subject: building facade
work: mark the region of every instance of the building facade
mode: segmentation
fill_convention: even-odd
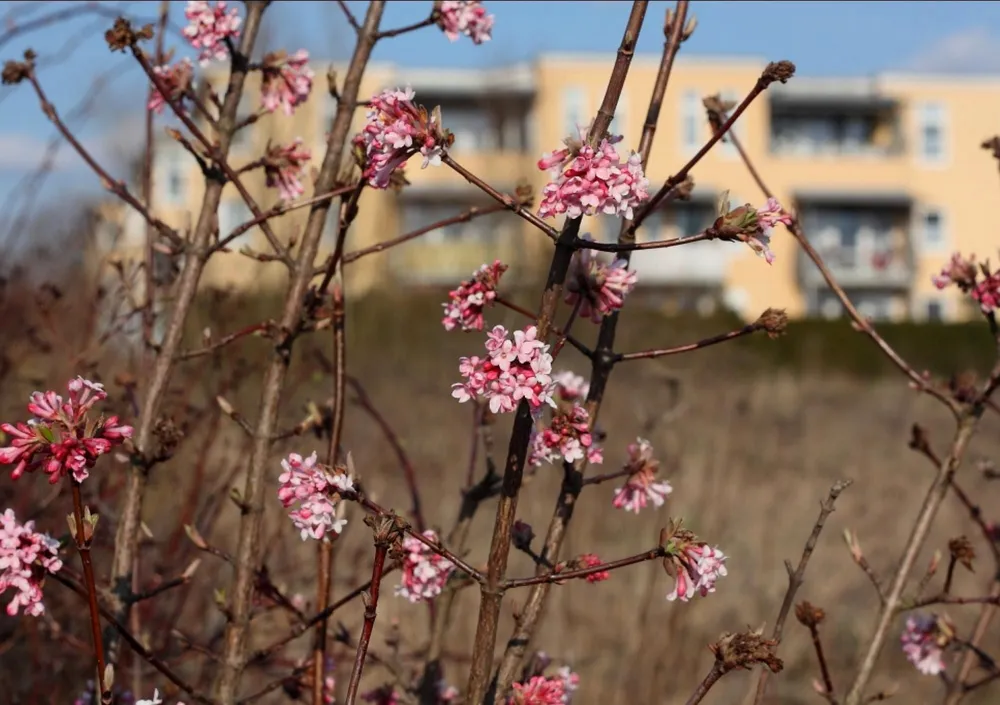
[[[876,319],[957,320],[972,314],[958,293],[936,290],[930,282],[955,250],[995,259],[996,233],[983,225],[989,205],[1000,198],[996,164],[978,145],[997,131],[995,116],[1000,113],[1000,77],[885,75],[869,78],[827,79],[800,77],[772,86],[751,105],[733,129],[781,204],[798,212],[807,234],[862,313]],[[455,134],[452,157],[501,192],[512,194],[519,183],[528,182],[537,195],[547,180],[535,162],[596,114],[614,58],[602,55],[543,55],[532,63],[484,70],[407,68],[373,63],[366,72],[362,96],[390,87],[411,85],[420,104],[440,107],[444,126]],[[841,315],[840,304],[782,226],[778,226],[771,244],[777,258],[771,266],[740,243],[712,242],[634,253],[640,283],[634,295],[665,310],[693,310],[708,314],[724,306],[751,320],[769,306],[784,307],[792,317]],[[506,279],[533,281],[549,262],[551,242],[514,214],[503,212],[445,228],[349,266],[347,283],[356,293],[378,287],[456,284],[480,264],[498,258],[511,265]],[[713,93],[738,101],[752,88],[766,62],[760,59],[680,55],[672,74],[647,171],[653,192],[710,138],[702,98]],[[410,185],[398,192],[365,190],[347,245],[353,251],[492,201],[446,166],[421,169],[417,158],[405,169]],[[728,189],[731,203],[760,205],[763,199],[731,143],[718,144],[692,172],[695,188],[690,201],[673,203],[650,217],[638,233],[640,241],[698,233],[714,220],[719,195]],[[327,66],[317,62],[313,96],[292,115],[266,115],[240,133],[230,153],[236,167],[262,155],[267,141],[284,144],[300,136],[312,150],[315,169],[319,167],[336,103],[325,91]],[[154,207],[158,216],[180,229],[191,226],[200,208],[202,178],[195,161],[177,145],[166,141],[157,152]],[[266,253],[264,236],[254,228],[211,262],[205,274],[205,286],[263,287],[285,282],[280,266],[260,264],[238,253],[243,246]],[[625,150],[637,147],[659,57],[636,56],[611,131],[624,135]],[[232,186],[227,186],[218,214],[223,235],[252,217]],[[264,209],[278,201],[258,170],[247,177],[248,188]],[[146,228],[132,216],[116,241],[122,251],[138,248]],[[271,221],[279,237],[289,238],[302,226],[308,208]],[[582,228],[600,239],[615,237],[618,221],[587,217]],[[259,104],[259,88],[250,82],[242,115]],[[322,249],[331,250],[334,231],[328,226]],[[364,108],[357,110],[356,129],[364,122]]]

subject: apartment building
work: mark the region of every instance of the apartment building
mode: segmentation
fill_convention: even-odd
[[[996,165],[978,144],[997,131],[995,116],[1000,114],[1000,77],[884,75],[867,78],[824,79],[803,77],[769,88],[746,112],[734,130],[767,183],[784,205],[798,212],[809,237],[861,311],[875,319],[956,320],[972,314],[954,291],[936,291],[930,280],[956,249],[995,259],[996,234],[984,223],[989,208],[1000,196]],[[368,69],[362,93],[368,95],[386,87],[411,85],[420,104],[441,107],[444,125],[456,135],[451,156],[502,192],[513,193],[519,182],[529,182],[538,194],[547,177],[535,167],[538,157],[596,114],[614,58],[609,55],[543,55],[532,63],[481,70],[414,68],[375,64]],[[768,306],[785,307],[791,316],[841,316],[841,306],[781,225],[771,243],[777,259],[770,266],[739,243],[712,242],[636,253],[632,261],[641,281],[634,296],[663,310],[693,310],[707,314],[724,306],[751,320]],[[453,225],[351,265],[347,284],[355,294],[377,287],[455,284],[482,263],[499,257],[511,266],[507,279],[525,281],[537,277],[548,261],[552,244],[515,215],[505,212]],[[753,85],[767,61],[755,58],[682,56],[675,65],[646,174],[655,188],[685,163],[710,136],[701,98],[712,93],[739,100]],[[347,247],[361,248],[491,201],[447,166],[421,170],[415,158],[405,172],[411,184],[400,192],[365,191]],[[719,194],[728,189],[731,202],[761,204],[762,198],[731,144],[719,144],[694,170],[695,189],[689,202],[674,202],[651,217],[637,235],[642,241],[696,233],[713,221]],[[267,141],[283,144],[299,136],[312,148],[317,169],[336,103],[325,92],[326,65],[318,61],[313,95],[292,117],[267,115],[242,133],[230,157],[236,167],[260,155]],[[163,143],[156,163],[154,208],[159,216],[182,229],[196,220],[202,179],[193,160],[175,144]],[[258,264],[236,252],[243,245],[266,252],[264,236],[254,228],[208,267],[205,286],[267,287],[286,281],[279,266]],[[637,146],[659,58],[639,55],[633,62],[611,130],[625,135],[625,149]],[[250,219],[250,212],[229,185],[218,214],[221,233]],[[116,242],[120,252],[136,251],[145,228],[132,216]],[[619,224],[608,217],[586,218],[583,229],[602,239],[615,236]],[[301,226],[306,212],[300,211],[272,221],[279,236],[289,236]],[[261,173],[248,178],[249,189],[265,209],[278,199],[265,189]],[[257,106],[257,86],[250,84],[243,114]],[[322,248],[331,249],[334,235],[329,227]]]

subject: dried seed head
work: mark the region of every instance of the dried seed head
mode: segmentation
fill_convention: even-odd
[[[111,50],[124,52],[126,48],[133,47],[141,40],[148,40],[154,38],[153,24],[147,24],[136,32],[129,21],[122,17],[118,17],[111,28],[105,32],[105,40]]]
[[[773,673],[779,673],[783,668],[783,663],[774,653],[774,649],[777,645],[777,640],[767,639],[762,636],[762,629],[748,632],[736,634],[724,633],[719,641],[709,646],[710,650],[714,653],[717,661],[726,672],[736,669],[750,669],[757,664],[763,664]]]
[[[794,75],[795,69],[795,65],[791,61],[784,60],[776,62],[770,62],[761,75],[761,79],[765,87],[776,81],[780,81],[783,85]]]
[[[971,543],[967,537],[963,535],[949,541],[948,546],[952,559],[961,563],[969,572],[974,572],[973,561],[975,558],[975,551]]]
[[[757,329],[766,331],[769,338],[774,339],[778,337],[784,333],[788,322],[788,317],[784,309],[767,308],[760,316],[757,320],[754,325]]]
[[[801,624],[811,629],[819,625],[825,618],[825,614],[824,610],[811,604],[807,601],[803,601],[796,606],[795,611],[796,617]]]

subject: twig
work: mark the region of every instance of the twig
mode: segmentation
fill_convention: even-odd
[[[553,571],[527,578],[505,580],[502,586],[504,590],[543,584],[556,584],[568,580],[587,577],[596,573],[611,571],[632,565],[662,558],[666,555],[664,549],[659,547],[625,558],[584,568],[578,570],[561,572]]]
[[[112,693],[107,680],[110,673],[106,671],[105,652],[101,630],[97,591],[92,562],[90,548],[97,517],[92,518],[88,509],[85,513],[82,501],[80,485],[75,479],[71,479],[74,539],[82,564],[90,617],[92,643],[97,665],[97,680],[101,703],[111,705]]]
[[[295,331],[301,319],[308,287],[330,205],[322,201],[311,208],[286,293],[279,329],[286,332],[277,343],[264,374],[259,412],[243,495],[246,507],[241,519],[238,539],[236,576],[231,595],[230,608],[233,618],[227,625],[221,667],[215,687],[216,698],[223,705],[234,705],[238,685],[246,662],[244,656],[252,608],[253,574],[261,553],[260,537],[266,489],[265,477],[271,462],[271,449]],[[315,184],[315,192],[324,194],[332,190],[336,185],[362,79],[371,54],[385,5],[384,0],[373,0],[368,7],[362,30],[347,71],[341,97],[327,143],[327,150]]]
[[[804,548],[797,568],[793,571],[790,562],[786,561],[785,565],[788,576],[788,586],[773,629],[771,638],[780,645],[784,624],[794,602],[795,594],[804,581],[804,576],[807,566],[826,521],[829,516],[834,510],[836,501],[842,491],[852,484],[853,480],[839,480],[832,486],[825,501],[820,504],[821,509],[818,517]],[[763,700],[770,670],[762,669],[757,685],[754,705],[759,705]],[[778,646],[774,646],[774,653],[776,653]]]
[[[508,561],[513,527],[533,421],[529,406],[523,399],[517,410],[510,439],[487,564],[488,568],[486,582],[481,588],[481,597],[465,699],[471,705],[479,705],[486,696],[495,649],[498,623],[503,594],[501,587]],[[593,147],[606,132],[614,116],[649,2],[637,0],[633,4],[601,106],[586,141]],[[537,339],[547,340],[573,253],[572,243],[578,238],[581,218],[567,219],[557,240],[544,291],[537,326]]]
[[[391,30],[382,31],[377,34],[377,39],[382,39],[394,37],[430,26],[436,23],[438,18],[438,11],[435,9],[428,18],[415,23]]]
[[[615,362],[621,362],[645,359],[651,359],[693,351],[742,337],[764,329],[762,324],[756,322],[736,330],[709,337],[699,341],[671,348],[651,350],[615,355]]]
[[[372,571],[371,589],[362,596],[365,604],[364,621],[361,635],[358,641],[355,659],[348,686],[346,698],[346,705],[354,705],[356,699],[362,673],[376,617],[381,579],[387,554],[391,541],[388,530],[385,536],[379,536],[376,529],[375,552]]]
[[[685,705],[698,705],[704,698],[717,681],[726,673],[720,662],[716,660],[708,673],[688,699]]]
[[[565,339],[582,354],[589,359],[593,359],[593,352],[585,345],[576,338],[560,328],[552,326],[551,330],[555,335]],[[538,316],[525,308],[502,297],[498,296],[494,300],[494,304],[501,305],[525,316],[534,321],[538,321]]]
[[[659,118],[674,61],[682,40],[688,5],[687,0],[679,0],[673,18],[668,10],[664,27],[664,44],[657,76],[648,106],[638,150],[645,170],[647,169]],[[520,612],[516,627],[508,640],[493,686],[494,698],[503,698],[513,681],[539,622],[550,590],[550,584],[543,583],[532,588]],[[572,464],[564,465],[563,483],[546,533],[543,555],[549,563],[557,560],[566,531],[581,492],[584,463],[578,471]],[[595,423],[599,407],[612,365],[611,360],[618,317],[616,312],[603,319],[598,336],[597,348],[588,356],[591,361],[591,381],[587,404],[591,425]],[[619,243],[634,243],[634,231],[625,220],[620,228]],[[630,254],[626,251],[620,256],[628,262]],[[601,129],[607,129],[608,123],[602,123]]]
[[[357,396],[357,400],[379,427],[389,445],[392,449],[402,470],[411,500],[411,518],[421,534],[426,528],[426,522],[423,515],[421,499],[415,469],[398,436],[386,419],[377,409],[361,383],[356,377],[348,375],[346,379]]]

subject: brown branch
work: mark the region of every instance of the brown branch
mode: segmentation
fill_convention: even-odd
[[[553,571],[527,578],[505,580],[503,586],[504,590],[543,584],[557,584],[567,580],[585,578],[596,573],[615,570],[640,563],[663,558],[666,554],[663,548],[659,547],[625,558],[573,571]]]
[[[679,0],[675,14],[667,13],[664,29],[664,43],[658,72],[648,106],[638,150],[645,170],[647,169],[659,118],[675,58],[683,38],[688,6],[687,0]],[[508,640],[495,680],[494,692],[495,698],[503,698],[513,681],[540,620],[549,594],[550,584],[545,583],[532,587],[520,613],[516,627]],[[558,499],[546,533],[543,556],[550,563],[557,559],[582,486],[585,462],[581,462],[579,470],[571,464],[564,465],[564,476]],[[589,357],[592,371],[587,403],[591,426],[595,424],[601,400],[613,365],[610,360],[612,354],[618,317],[616,312],[602,320],[597,347]],[[623,220],[618,241],[623,244],[635,243],[634,229]],[[621,257],[627,262],[631,255],[626,251]],[[603,132],[610,123],[602,123],[600,128]]]
[[[481,598],[465,700],[469,703],[480,703],[486,697],[494,655],[499,617],[503,594],[502,585],[509,555],[513,527],[533,421],[528,403],[522,400],[517,410],[510,439],[487,564],[488,568],[486,583],[481,587]],[[606,132],[614,116],[649,2],[637,0],[633,4],[601,106],[586,141],[594,147]],[[537,338],[547,340],[573,253],[573,244],[578,238],[581,218],[567,219],[557,239],[537,322]]]
[[[80,485],[75,479],[71,479],[73,510],[73,535],[83,568],[84,582],[89,609],[92,644],[97,665],[97,681],[100,700],[104,705],[111,705],[112,693],[107,679],[110,674],[106,671],[106,663],[104,645],[101,630],[97,591],[90,548],[96,526],[96,519],[92,524],[89,509],[85,512],[82,501]]]
[[[508,210],[505,205],[495,205],[482,208],[474,207],[458,215],[444,219],[389,240],[372,245],[363,249],[348,253],[343,258],[344,264],[348,264],[368,255],[384,251],[441,228],[454,224],[468,222],[477,217]]]
[[[720,662],[716,660],[708,673],[700,683],[686,702],[686,705],[698,705],[704,698],[715,684],[726,672]]]
[[[415,470],[398,436],[386,419],[377,409],[358,378],[347,376],[347,380],[357,397],[358,402],[378,425],[389,445],[392,449],[402,470],[411,500],[411,517],[416,526],[418,531],[422,533],[426,528],[426,522],[423,515],[421,498]]]
[[[356,700],[365,661],[375,622],[379,597],[379,590],[386,557],[391,541],[388,536],[379,536],[377,529],[376,544],[372,571],[371,588],[369,592],[364,593],[363,598],[365,604],[364,621],[361,635],[358,642],[354,664],[351,673],[346,696],[346,705],[354,705]]]
[[[152,371],[145,376],[149,379],[133,442],[136,448],[122,500],[111,570],[112,588],[116,597],[115,616],[120,621],[127,621],[130,607],[127,597],[131,591],[132,574],[137,554],[143,496],[154,460],[151,455],[155,440],[154,431],[173,371],[174,358],[181,345],[186,321],[194,301],[203,269],[211,250],[211,242],[224,182],[217,179],[207,179],[201,207],[176,288],[173,304],[163,340]],[[234,65],[230,75],[226,96],[219,123],[219,142],[215,155],[224,161],[228,154],[236,116],[247,72],[244,67]],[[245,55],[252,54],[265,4],[249,1],[242,29],[240,52]],[[108,640],[109,662],[115,663],[115,634],[110,632]],[[164,93],[174,113],[184,117],[184,112],[168,92]]]
[[[794,602],[795,595],[802,584],[807,566],[826,521],[835,508],[835,503],[841,492],[852,484],[852,480],[839,480],[832,486],[825,501],[820,504],[820,512],[804,548],[797,568],[793,572],[790,562],[786,561],[785,565],[788,576],[788,586],[773,629],[771,639],[780,645],[784,624]],[[763,702],[770,670],[762,668],[760,677],[757,683],[754,705],[758,705]],[[776,644],[773,653],[777,653],[778,646]]]
[[[349,24],[354,30],[356,33],[361,34],[361,25],[359,24],[357,19],[344,0],[337,0],[337,4],[344,14]]]
[[[585,345],[576,338],[570,335],[562,329],[554,326],[551,329],[555,335],[565,339],[582,354],[589,359],[593,359],[593,352]],[[535,314],[525,308],[502,297],[498,296],[494,299],[494,304],[501,305],[525,316],[532,320],[537,322],[538,318]]]
[[[187,351],[181,351],[176,354],[174,358],[177,362],[184,361],[211,354],[232,343],[245,337],[254,335],[263,336],[267,334],[274,326],[273,322],[269,321],[261,323],[253,324],[233,333],[227,335],[212,343],[201,348]]]
[[[261,553],[260,535],[263,521],[264,501],[269,492],[265,480],[271,461],[271,448],[296,329],[301,319],[308,287],[329,209],[329,202],[319,202],[311,208],[286,293],[279,329],[285,332],[276,345],[264,375],[258,416],[243,495],[245,508],[241,518],[236,555],[237,560],[236,575],[229,604],[233,619],[227,624],[223,647],[222,664],[215,686],[216,697],[222,705],[233,705],[242,673],[246,664],[245,653],[252,607],[253,575]],[[342,94],[327,142],[327,150],[314,187],[315,194],[324,194],[335,189],[363,75],[372,51],[385,4],[384,0],[375,0],[369,4],[362,30],[347,71]]]
[[[383,39],[397,36],[424,28],[436,24],[439,12],[435,9],[428,18],[402,27],[390,30],[382,31],[377,34],[377,39]]]
[[[665,349],[659,349],[615,355],[615,362],[621,362],[655,358],[689,352],[736,339],[764,329],[762,323],[756,322],[736,330],[714,336],[692,343]]]
[[[667,248],[716,239],[716,236],[709,231],[705,231],[695,235],[685,236],[645,242],[607,243],[581,239],[574,244],[577,249],[587,249],[605,252],[620,253]]]

